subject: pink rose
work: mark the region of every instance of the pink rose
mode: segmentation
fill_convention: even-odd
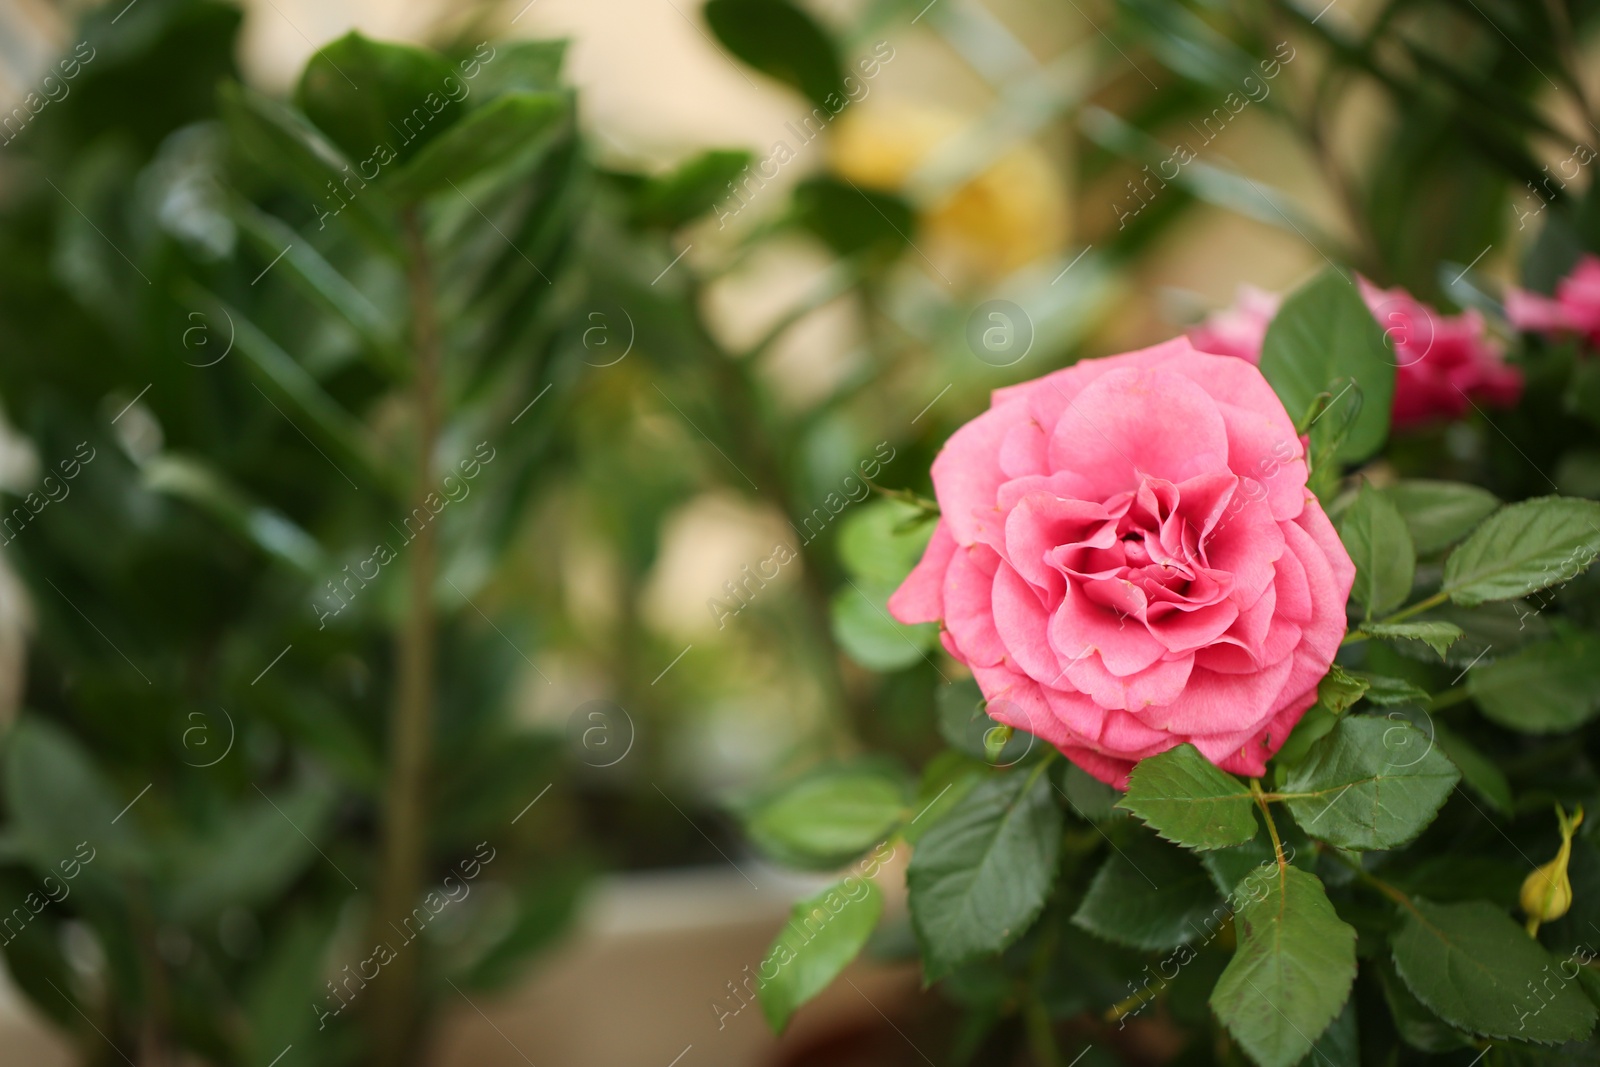
[[[1235,356],[1258,364],[1267,329],[1283,301],[1280,295],[1245,284],[1237,288],[1234,306],[1213,313],[1198,326],[1187,332],[1194,347],[1203,352]]]
[[[1514,287],[1506,296],[1506,314],[1511,323],[1521,330],[1549,335],[1576,333],[1582,335],[1591,348],[1600,348],[1600,256],[1584,255],[1569,275],[1558,283],[1554,299]]]
[[[931,468],[942,517],[921,561],[888,603],[892,615],[906,623],[942,620],[941,638],[950,654],[971,668],[996,720],[1042,736],[1092,775],[1122,789],[1135,762],[1187,741],[1227,771],[1258,776],[1310,704],[1346,630],[1345,604],[1355,573],[1348,555],[1307,483],[1302,445],[1283,406],[1258,370],[1243,360],[1200,353],[1181,337],[1141,351],[1079,363],[1034,381],[994,391],[991,408],[952,435]]]
[[[1523,381],[1521,370],[1504,363],[1502,349],[1487,337],[1482,316],[1472,309],[1456,316],[1446,316],[1417,300],[1402,288],[1381,290],[1363,278],[1357,278],[1363,299],[1389,337],[1397,358],[1392,424],[1398,428],[1412,427],[1439,418],[1460,418],[1476,403],[1497,407],[1513,406],[1520,397]],[[1213,314],[1188,334],[1193,344],[1201,351],[1237,356],[1258,364],[1267,328],[1278,307],[1279,296],[1242,285],[1235,306]]]

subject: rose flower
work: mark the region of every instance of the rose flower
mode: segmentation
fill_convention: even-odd
[[[1243,360],[1200,353],[1183,337],[1145,350],[1082,362],[1034,381],[994,391],[990,409],[954,433],[931,467],[942,516],[921,561],[888,603],[901,622],[941,621],[944,647],[972,670],[994,719],[1049,740],[1084,770],[1121,789],[1134,763],[1188,741],[1226,771],[1258,776],[1310,704],[1346,630],[1345,606],[1355,569],[1318,501],[1306,488],[1307,470],[1291,419],[1258,369]]]

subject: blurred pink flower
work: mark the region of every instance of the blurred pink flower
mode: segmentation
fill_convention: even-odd
[[[1506,314],[1511,323],[1521,330],[1549,335],[1575,333],[1582,335],[1589,346],[1600,349],[1600,257],[1585,254],[1568,275],[1558,283],[1554,298],[1513,287],[1506,297]]]
[[[1280,295],[1245,284],[1238,286],[1234,306],[1213,313],[1198,326],[1188,331],[1189,340],[1198,350],[1214,354],[1235,356],[1258,364],[1266,332],[1282,301]]]
[[[1401,288],[1383,290],[1358,277],[1362,297],[1389,337],[1396,356],[1396,380],[1392,422],[1398,428],[1410,427],[1440,418],[1460,418],[1476,402],[1502,408],[1516,403],[1522,390],[1522,371],[1504,363],[1502,349],[1486,335],[1483,317],[1473,309],[1456,316],[1445,315],[1418,300]],[[1267,328],[1281,300],[1278,295],[1241,285],[1235,306],[1215,313],[1188,333],[1193,345],[1204,352],[1236,356],[1258,364]],[[1600,263],[1596,260],[1595,322],[1600,325]]]

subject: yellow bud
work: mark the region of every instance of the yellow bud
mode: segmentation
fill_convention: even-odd
[[[1568,872],[1573,834],[1584,817],[1581,805],[1570,819],[1559,805],[1556,810],[1561,836],[1561,843],[1556,857],[1550,862],[1538,868],[1525,879],[1520,892],[1521,909],[1528,915],[1528,932],[1535,935],[1541,922],[1557,919],[1566,914],[1572,903],[1572,890]]]
[[[1521,907],[1528,916],[1542,922],[1560,918],[1569,910],[1572,899],[1572,890],[1567,871],[1568,851],[1564,846],[1557,858],[1549,863],[1538,868],[1525,879],[1520,894]]]

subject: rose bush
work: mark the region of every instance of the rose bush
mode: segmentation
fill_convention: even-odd
[[[1514,406],[1522,391],[1522,371],[1505,363],[1503,350],[1487,336],[1482,314],[1470,309],[1459,315],[1445,315],[1400,288],[1382,289],[1359,277],[1357,281],[1365,303],[1384,328],[1394,352],[1396,370],[1392,422],[1396,428],[1414,427],[1439,419],[1457,419],[1466,414],[1474,403],[1500,408]],[[1189,332],[1190,341],[1201,351],[1236,356],[1258,364],[1268,327],[1277,313],[1281,299],[1277,294],[1242,285],[1233,306],[1215,313]],[[1556,310],[1530,320],[1569,328],[1573,318],[1565,304]],[[1557,302],[1523,293],[1528,301],[1543,300],[1554,309]],[[1579,322],[1593,321],[1592,329],[1600,329],[1600,320],[1592,316]]]
[[[1256,367],[1238,359],[1202,353],[1183,337],[1145,350],[1081,362],[1034,381],[994,391],[991,408],[953,434],[931,467],[942,516],[921,561],[888,603],[902,623],[940,621],[945,648],[973,671],[995,720],[1043,737],[1095,777],[1122,788],[1134,763],[1188,741],[1225,770],[1257,776],[1311,703],[1346,630],[1345,606],[1355,569],[1317,499],[1308,492],[1303,448],[1285,408]]]

